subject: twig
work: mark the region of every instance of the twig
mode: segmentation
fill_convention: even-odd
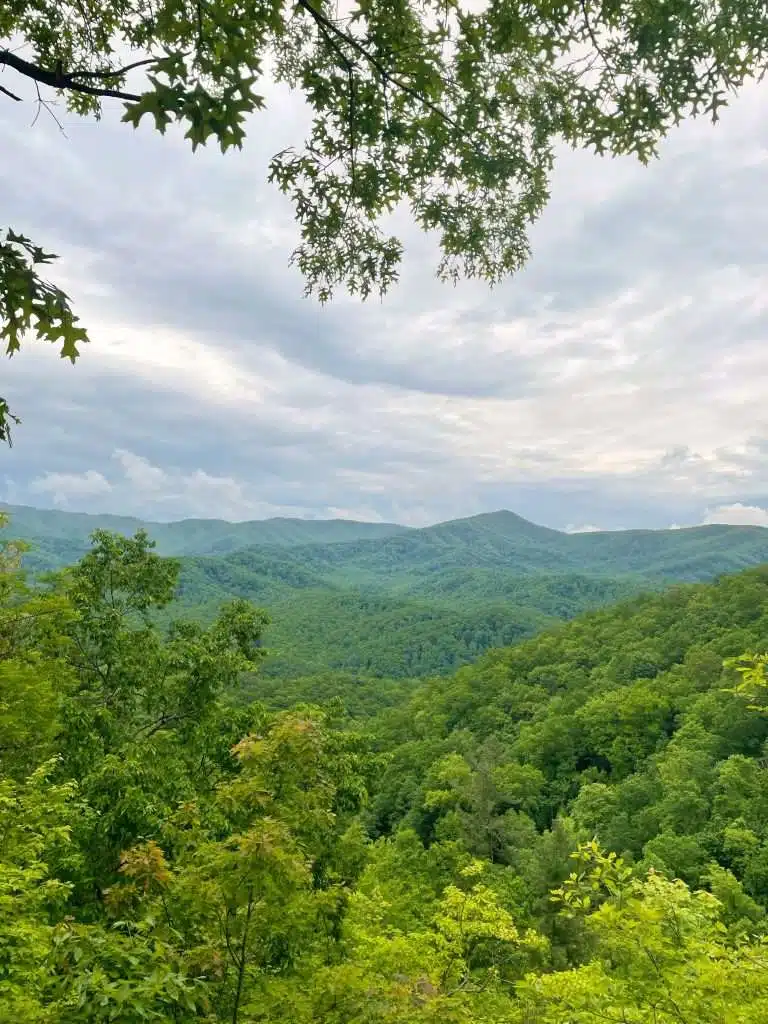
[[[351,177],[350,182],[351,186],[345,216],[348,211],[352,198],[356,190],[356,138],[355,133],[356,99],[354,73],[353,65],[350,63],[347,70],[348,74],[348,82],[349,96],[348,100],[349,112],[350,156],[350,173]]]
[[[37,94],[38,102],[37,108],[32,122],[30,127],[34,127],[36,124],[39,118],[43,103],[41,94],[40,92],[39,83],[35,82],[35,86]]]
[[[347,73],[348,85],[348,98],[350,149],[350,166],[351,184],[345,216],[354,195],[356,183],[356,138],[355,133],[356,99],[354,74],[355,70],[355,64],[344,52],[336,40],[329,33],[329,28],[333,27],[332,21],[326,25],[324,19],[319,20],[315,19],[319,30],[328,45],[336,54],[344,66]],[[312,12],[312,7],[305,7]],[[327,164],[324,170],[331,165]]]
[[[357,39],[338,28],[335,23],[313,7],[310,0],[297,0],[298,5],[308,13],[325,34],[330,32],[338,39],[350,46],[374,68],[384,80],[388,80],[454,128],[460,131],[460,126],[457,121],[448,114],[444,110],[398,76],[393,75],[387,67],[373,54],[362,45]]]
[[[605,69],[614,85],[617,90],[620,88],[617,81],[615,73],[598,41],[596,34],[591,22],[585,0],[579,0],[586,28],[590,39],[596,52],[603,62]],[[591,66],[588,70],[591,70]]]
[[[148,66],[157,62],[157,58],[152,57],[139,60],[120,68],[112,70],[108,69],[97,71],[82,70],[70,72],[71,77],[84,78],[101,78],[105,79],[121,77],[130,71],[140,67]]]
[[[38,106],[31,127],[34,127],[39,117],[41,109],[44,107],[56,124],[62,134],[66,137],[66,133],[63,125],[54,112],[50,103],[44,100],[41,95],[39,83],[35,81],[35,86],[37,94]]]

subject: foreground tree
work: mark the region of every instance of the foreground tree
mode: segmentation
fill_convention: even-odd
[[[264,106],[267,74],[301,93],[315,117],[303,147],[287,149],[273,157],[268,176],[293,202],[302,238],[293,256],[312,291],[325,301],[339,283],[365,297],[374,290],[384,292],[396,278],[403,244],[386,230],[386,215],[405,202],[422,230],[438,232],[442,253],[437,273],[443,278],[478,276],[493,282],[520,268],[528,257],[527,227],[544,208],[556,140],[610,154],[634,153],[645,163],[672,125],[705,112],[715,120],[728,95],[765,69],[768,29],[761,0],[687,0],[672,11],[666,3],[567,1],[561,4],[424,0],[349,0],[343,13],[329,0],[122,0],[71,5],[52,0],[10,0],[0,14],[0,65],[6,70],[0,91],[7,102],[20,101],[26,83],[42,105],[52,92],[64,95],[69,111],[99,117],[103,99],[124,103],[123,120],[135,126],[148,114],[160,132],[178,121],[194,148],[213,138],[224,151],[244,143],[247,117]],[[28,332],[60,346],[62,356],[75,360],[85,336],[63,292],[41,279],[39,268],[53,258],[22,235],[9,231],[0,237],[0,337],[11,355]],[[13,414],[0,398],[0,438],[7,438]]]
[[[620,859],[604,853],[594,842],[581,848],[575,856],[580,867],[553,896],[571,914],[582,915],[593,945],[593,955],[578,968],[546,975],[530,974],[517,990],[521,1005],[520,1015],[511,1018],[521,1023],[536,1020],[538,1024],[597,1024],[606,1020],[635,1024],[740,1024],[764,1018],[768,1009],[768,947],[763,933],[741,928],[734,936],[723,924],[728,912],[722,900],[707,891],[692,891],[682,882],[653,873],[633,878]]]

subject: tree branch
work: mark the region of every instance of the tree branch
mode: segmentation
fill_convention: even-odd
[[[239,1018],[239,1010],[242,997],[243,985],[247,960],[247,949],[250,926],[254,904],[252,887],[248,889],[248,900],[246,918],[243,930],[240,950],[239,954],[238,973],[236,990],[232,1016],[232,1024],[238,1024]]]
[[[21,97],[15,94],[0,84],[0,93],[1,93],[16,101],[21,102]]]
[[[75,75],[91,74],[98,77],[99,73],[66,73],[60,68],[54,71],[46,70],[22,58],[8,50],[0,50],[0,66],[8,66],[34,81],[59,90],[65,90],[98,97],[110,97],[132,102],[140,101],[140,95],[125,92],[121,90],[89,85],[76,80]],[[102,77],[112,77],[112,73],[102,73]],[[118,75],[122,72],[118,71],[113,74]]]
[[[167,715],[165,714],[161,715],[159,719],[142,727],[134,733],[133,740],[135,741],[140,737],[147,740],[166,727],[172,725],[191,719],[191,713],[179,713]]]
[[[609,62],[606,55],[602,49],[590,19],[588,9],[585,0],[579,0],[584,20],[588,35],[597,54],[603,62],[606,71],[615,87],[618,91],[619,87],[614,71]]]
[[[149,57],[134,62],[123,67],[112,70],[109,69],[97,71],[92,71],[84,70],[71,72],[70,77],[83,78],[108,79],[110,78],[121,77],[130,71],[140,67],[148,66],[157,62],[157,58]]]
[[[35,116],[32,122],[32,126],[35,125],[39,117],[41,109],[45,108],[56,124],[62,134],[66,136],[63,125],[52,109],[51,104],[45,101],[42,97],[39,83],[35,82],[38,106]]]
[[[355,191],[356,165],[355,114],[356,97],[355,90],[355,64],[346,54],[336,38],[340,34],[343,38],[345,33],[336,33],[336,37],[329,34],[333,24],[325,25],[325,20],[321,14],[321,20],[315,20],[319,30],[328,45],[336,54],[344,66],[347,73],[349,95],[348,93],[350,149],[350,164],[351,186],[347,207],[347,212]],[[314,15],[314,9],[303,3],[301,4]],[[386,77],[383,81],[386,85]]]

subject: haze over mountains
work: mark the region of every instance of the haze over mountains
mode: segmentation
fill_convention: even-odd
[[[232,523],[221,520],[190,520],[159,524],[136,519],[7,506],[12,522],[10,533],[35,545],[27,560],[31,571],[55,569],[77,560],[88,548],[88,535],[98,527],[131,535],[142,526],[157,542],[158,552],[182,558],[180,601],[185,613],[207,621],[223,600],[240,595],[265,606],[274,620],[266,641],[274,653],[265,670],[282,675],[341,669],[397,677],[449,671],[491,647],[507,644],[587,609],[678,582],[696,582],[768,561],[768,528],[718,525],[672,530],[566,534],[530,522],[506,510],[415,529],[393,524],[287,519]]]

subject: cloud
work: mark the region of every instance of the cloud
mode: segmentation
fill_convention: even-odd
[[[602,532],[602,528],[598,526],[586,524],[584,525],[574,525],[570,524],[565,527],[564,532],[570,534],[589,533]]]
[[[302,281],[287,264],[295,236],[288,203],[263,183],[267,157],[302,131],[303,113],[282,93],[255,126],[244,154],[189,153],[178,137],[131,131],[106,119],[98,126],[66,117],[67,138],[42,120],[34,129],[16,108],[3,108],[0,145],[16,157],[0,174],[13,225],[63,255],[57,270],[94,338],[74,369],[33,343],[8,364],[3,386],[24,420],[5,459],[5,492],[17,501],[66,500],[70,507],[154,516],[296,514],[344,514],[419,524],[507,506],[550,526],[601,523],[604,529],[702,521],[708,510],[740,504],[768,507],[768,419],[761,386],[768,369],[768,269],[762,249],[768,221],[762,198],[768,143],[765,93],[748,89],[715,130],[702,122],[685,125],[664,148],[663,160],[650,167],[565,152],[554,180],[552,205],[533,232],[534,258],[519,278],[492,291],[474,281],[450,288],[433,281],[434,241],[409,230],[401,285],[384,301],[364,304],[342,297],[324,309],[302,296]]]
[[[169,482],[169,474],[158,467],[152,465],[147,459],[125,450],[119,449],[114,453],[114,457],[121,467],[125,481],[136,488],[145,495],[156,495],[162,497],[165,492]]]
[[[110,494],[112,489],[110,484],[103,474],[94,470],[88,470],[83,473],[67,473],[49,472],[30,483],[30,491],[34,494],[40,494],[49,497],[55,505],[66,508],[72,500],[78,502],[84,499],[101,499],[105,496]]]
[[[115,450],[109,478],[92,469],[79,474],[46,473],[29,484],[30,492],[49,495],[56,505],[68,508],[88,507],[91,499],[97,497],[103,511],[131,515],[144,515],[151,519],[166,521],[184,517],[206,517],[214,508],[216,517],[232,520],[306,514],[306,508],[289,505],[277,505],[260,499],[254,487],[248,487],[231,477],[213,475],[201,469],[190,471],[161,469],[147,459],[125,450]],[[352,518],[351,510],[333,509],[332,514],[341,518]]]
[[[768,508],[751,505],[745,505],[739,502],[728,505],[721,506],[708,511],[702,521],[702,525],[720,524],[737,525],[747,525],[768,527]]]

